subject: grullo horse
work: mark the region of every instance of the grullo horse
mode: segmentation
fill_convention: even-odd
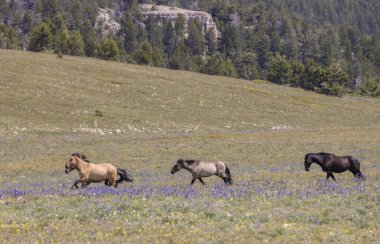
[[[187,160],[179,159],[172,168],[171,173],[173,174],[183,168],[188,171],[192,174],[193,178],[190,185],[194,184],[195,180],[198,179],[204,186],[205,184],[203,180],[202,177],[208,177],[214,175],[216,175],[223,179],[226,184],[232,185],[232,179],[230,171],[228,167],[222,161],[206,162],[194,160]]]

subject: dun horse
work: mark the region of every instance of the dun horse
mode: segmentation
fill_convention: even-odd
[[[173,174],[183,168],[190,172],[192,174],[193,178],[191,182],[191,185],[198,179],[204,186],[205,184],[202,177],[208,177],[214,175],[218,176],[224,180],[225,184],[229,184],[232,185],[232,179],[230,171],[228,167],[224,163],[220,161],[210,162],[205,162],[193,160],[187,160],[179,159],[172,168],[171,173]]]
[[[73,153],[70,157],[68,161],[65,166],[65,172],[68,173],[76,168],[79,172],[80,179],[76,180],[71,188],[78,188],[78,184],[81,182],[82,188],[92,183],[96,183],[104,181],[107,186],[112,186],[116,188],[118,183],[121,183],[122,181],[131,182],[134,180],[129,178],[126,171],[124,169],[120,169],[114,166],[109,163],[103,163],[95,164],[89,161],[85,155],[77,153]],[[121,177],[117,180],[115,179],[118,174]]]
[[[311,164],[314,163],[319,164],[323,171],[327,173],[326,180],[330,177],[335,181],[336,181],[335,177],[334,177],[333,173],[341,173],[347,170],[353,173],[353,175],[359,179],[365,180],[365,178],[362,174],[360,170],[360,164],[359,160],[351,156],[337,156],[333,154],[322,152],[318,153],[310,153],[305,155],[304,166],[305,164],[305,171],[309,171]]]

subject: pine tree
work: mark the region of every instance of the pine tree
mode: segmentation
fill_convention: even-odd
[[[67,43],[68,49],[68,54],[71,55],[76,56],[80,56],[84,55],[84,43],[79,31],[75,31],[73,32],[72,32],[68,40],[68,45]]]
[[[137,49],[134,53],[134,59],[138,64],[151,65],[153,62],[153,51],[151,46],[149,42],[147,41],[145,41],[145,42],[139,45]]]
[[[217,40],[216,31],[214,27],[211,27],[206,33],[204,38],[205,40],[206,50],[207,48],[206,54],[209,56],[213,55],[217,50]]]
[[[54,52],[58,53],[67,54],[68,50],[67,42],[68,42],[69,37],[69,33],[64,20],[62,16],[58,15],[51,19],[50,23],[50,27],[52,34],[53,39],[52,42],[52,47],[54,51]]]
[[[219,55],[214,55],[212,56],[207,58],[207,60],[201,71],[205,73],[213,75],[217,75],[233,77],[237,77],[237,70],[233,63],[231,59],[227,58],[226,60]]]
[[[121,24],[122,27],[120,31],[122,35],[124,38],[124,47],[126,51],[130,53],[134,51],[136,49],[137,43],[136,27],[134,21],[130,12],[126,12],[124,16],[123,17]]]
[[[283,85],[286,84],[290,83],[290,80],[292,76],[292,71],[290,63],[283,57],[281,55],[277,54],[272,60],[272,62],[268,69],[268,80],[274,83]]]
[[[179,70],[186,70],[193,71],[197,69],[196,64],[194,64],[192,57],[193,57],[192,53],[192,49],[183,43],[181,43],[177,48],[173,56],[170,58],[168,66],[169,68]]]
[[[168,21],[164,21],[163,39],[164,49],[165,54],[169,55],[173,55],[176,47],[176,38],[174,30],[173,25],[169,19]]]
[[[84,51],[86,56],[91,57],[95,57],[97,54],[98,47],[98,43],[96,39],[96,36],[95,31],[89,20],[85,20],[83,27],[82,31],[81,29],[81,34],[83,38],[84,46]]]
[[[113,39],[107,38],[100,43],[100,45],[97,54],[99,58],[107,60],[115,60],[117,59],[119,54],[119,50],[117,44]]]
[[[19,48],[20,44],[20,40],[15,29],[11,27],[5,26],[7,25],[0,24],[0,49],[15,49]]]
[[[240,34],[238,30],[235,25],[229,24],[225,27],[225,28],[222,34],[221,47],[228,57],[233,57],[238,54],[241,51],[241,47]]]
[[[21,26],[23,33],[30,33],[28,32],[32,30],[34,24],[33,23],[32,14],[28,11],[23,17],[22,21]]]
[[[185,41],[186,45],[192,49],[193,55],[204,55],[205,48],[204,43],[203,35],[201,26],[198,20],[194,19],[189,21],[188,26],[188,36],[186,40]]]
[[[151,46],[156,48],[163,49],[164,46],[162,40],[162,30],[159,24],[161,22],[161,18],[159,16],[155,17],[154,17],[151,15],[149,15],[147,20],[146,23],[146,30],[148,35],[148,39],[150,43]]]
[[[180,44],[184,42],[185,38],[185,25],[186,21],[184,16],[182,15],[184,14],[179,14],[176,20],[174,28],[175,30],[175,39],[176,37],[175,45],[176,47],[180,45]]]
[[[35,28],[31,35],[29,46],[29,50],[37,52],[40,52],[51,48],[52,44],[52,36],[51,31],[49,27],[46,23],[42,22],[37,28]]]

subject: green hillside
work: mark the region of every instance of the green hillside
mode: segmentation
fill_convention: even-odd
[[[80,243],[275,243],[322,242],[375,243],[380,237],[378,202],[380,186],[380,121],[379,99],[356,96],[332,97],[260,81],[250,81],[86,58],[65,56],[61,58],[50,54],[0,50],[0,242],[21,243],[29,242]],[[65,175],[64,167],[70,154],[76,152],[85,153],[92,162],[109,162],[127,171],[135,182],[119,184],[117,189],[94,183],[84,189],[74,190],[68,189],[78,177],[77,170]],[[305,153],[320,151],[356,156],[360,161],[363,174],[367,177],[367,181],[356,181],[350,172],[336,173],[337,182],[325,181],[326,174],[314,163],[309,172],[305,172],[303,162]],[[231,170],[234,185],[225,187],[222,180],[215,176],[205,178],[206,187],[198,182],[190,187],[191,175],[184,170],[172,175],[169,170],[179,158],[224,161]]]
[[[105,133],[133,133],[137,132],[156,133],[168,133],[264,130],[275,128],[296,129],[342,127],[371,127],[379,125],[380,113],[379,106],[380,100],[361,97],[346,96],[342,98],[324,96],[298,89],[274,85],[259,81],[252,82],[243,80],[149,67],[66,56],[60,59],[53,55],[15,51],[0,50],[0,103],[2,114],[0,118],[1,134],[11,134],[19,133],[24,134],[49,133],[68,134],[80,132],[91,133],[99,129]]]

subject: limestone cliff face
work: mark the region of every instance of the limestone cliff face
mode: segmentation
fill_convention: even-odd
[[[214,28],[215,34],[219,38],[220,34],[212,17],[209,13],[198,11],[192,11],[184,9],[160,5],[142,4],[140,6],[142,11],[142,15],[147,18],[149,15],[160,16],[165,19],[170,20],[174,24],[180,14],[184,16],[187,25],[188,21],[193,19],[197,19],[202,25],[203,33],[205,33],[212,28]]]
[[[115,11],[107,8],[103,9],[99,9],[99,12],[97,17],[95,23],[94,29],[102,34],[103,38],[104,37],[116,34],[119,30],[120,30],[121,26],[119,23],[114,20]]]

